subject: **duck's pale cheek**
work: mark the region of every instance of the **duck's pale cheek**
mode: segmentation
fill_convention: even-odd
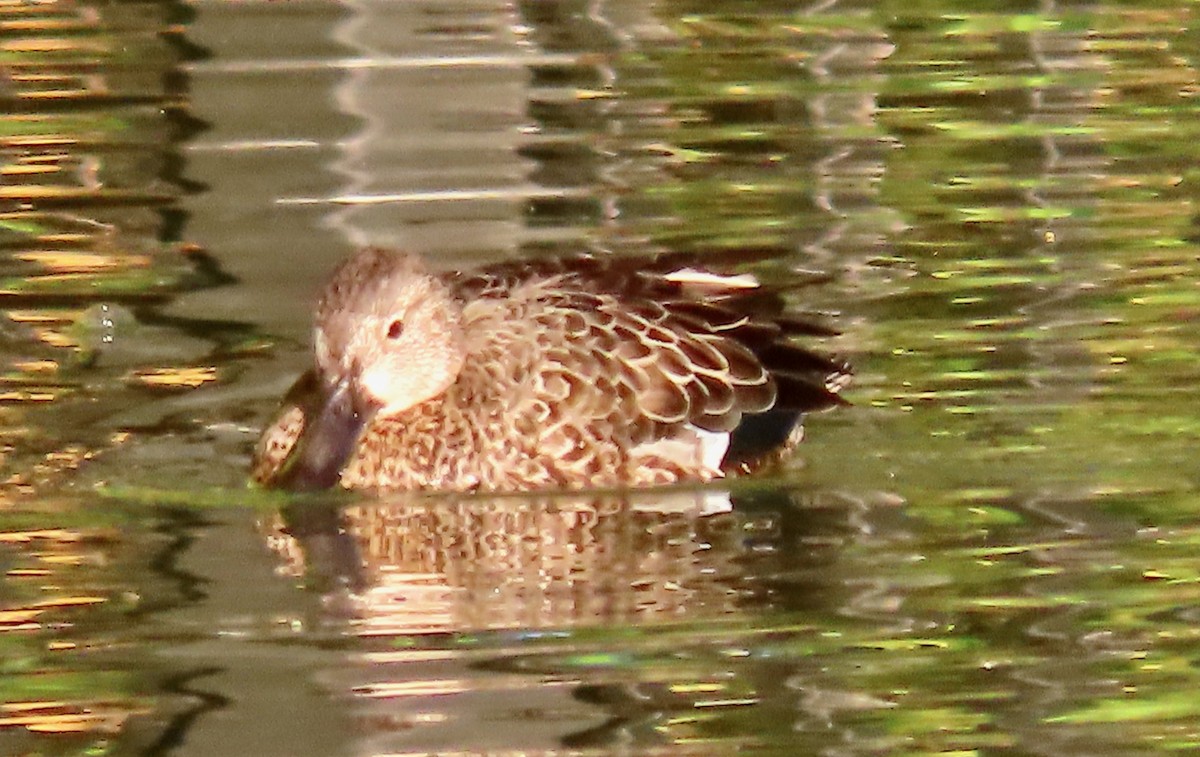
[[[398,361],[390,361],[364,371],[358,380],[364,395],[380,405],[380,415],[393,415],[440,395],[453,381],[455,377],[444,362],[423,360],[418,357],[400,366]]]

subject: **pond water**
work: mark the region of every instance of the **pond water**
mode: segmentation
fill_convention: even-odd
[[[45,0],[0,4],[0,296],[3,372],[0,408],[0,753],[29,755],[564,754],[1135,754],[1200,749],[1200,237],[1199,48],[1194,3],[587,0],[196,0],[190,3]],[[442,268],[554,251],[754,250],[759,276],[823,273],[828,280],[796,293],[796,307],[825,315],[843,332],[823,345],[855,364],[850,407],[809,418],[806,441],[779,474],[719,489],[561,497],[288,497],[247,488],[246,461],[257,432],[306,359],[312,297],[330,268],[364,243],[418,249]]]

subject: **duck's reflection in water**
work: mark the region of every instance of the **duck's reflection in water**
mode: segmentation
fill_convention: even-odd
[[[283,558],[281,565],[321,593],[353,630],[346,665],[321,672],[319,684],[350,706],[361,754],[441,754],[450,743],[462,754],[518,753],[542,756],[612,744],[672,745],[703,737],[701,718],[739,717],[767,692],[779,690],[805,668],[785,653],[782,665],[767,670],[771,657],[751,652],[766,639],[785,652],[792,636],[818,632],[795,613],[830,613],[853,602],[856,587],[837,571],[842,547],[857,534],[850,507],[841,498],[759,485],[734,495],[715,489],[508,497],[388,497],[339,507],[300,500],[271,519],[268,537]]]
[[[510,628],[540,628],[694,618],[736,612],[738,560],[747,542],[725,492],[708,489],[565,495],[437,498],[399,495],[340,508],[309,503],[290,506],[267,524],[269,541],[282,557],[284,569],[323,590],[332,607],[347,613],[360,634],[402,634]]]

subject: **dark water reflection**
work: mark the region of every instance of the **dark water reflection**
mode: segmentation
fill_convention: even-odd
[[[1122,753],[1194,750],[1200,742],[1196,699],[1200,398],[1194,11],[1178,3],[663,2],[288,2],[106,3],[58,1],[0,6],[0,622],[0,753],[375,754]],[[855,362],[854,407],[811,419],[798,457],[773,479],[702,491],[493,498],[286,498],[244,489],[245,454],[260,424],[305,359],[311,293],[336,261],[364,242],[419,248],[443,266],[564,250],[750,249],[778,253],[757,274],[819,270],[830,282],[803,290],[796,306],[835,314],[843,335],[826,343]]]

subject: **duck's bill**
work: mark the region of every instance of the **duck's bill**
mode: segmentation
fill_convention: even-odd
[[[310,491],[330,488],[339,482],[342,472],[353,453],[360,435],[374,413],[374,409],[358,406],[353,380],[345,379],[328,392],[321,392],[319,398],[306,409],[306,423],[277,481],[278,486],[293,490]]]

